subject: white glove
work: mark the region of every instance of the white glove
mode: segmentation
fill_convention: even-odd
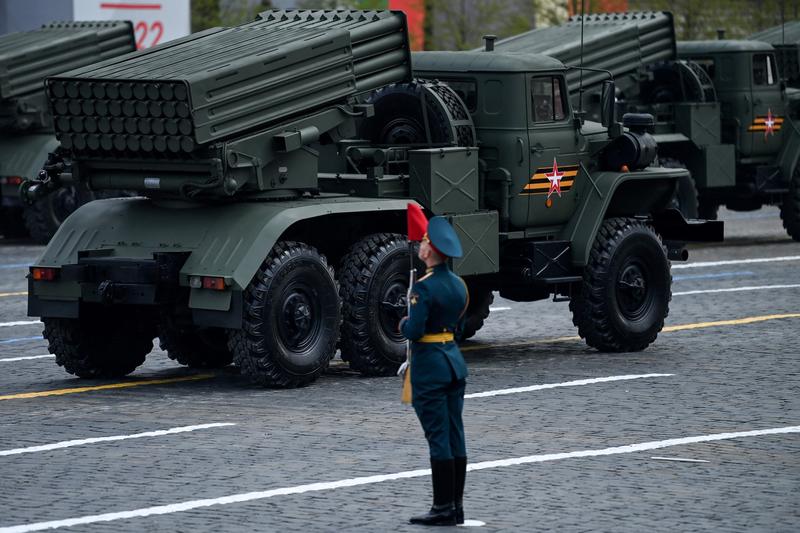
[[[405,373],[407,370],[409,365],[409,361],[404,361],[400,366],[397,372],[397,376],[404,377]]]

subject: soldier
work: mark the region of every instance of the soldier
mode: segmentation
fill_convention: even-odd
[[[454,334],[468,305],[468,293],[465,283],[447,267],[447,257],[461,257],[462,251],[457,235],[445,218],[437,216],[430,220],[427,233],[420,244],[418,256],[427,265],[427,274],[416,283],[410,292],[410,314],[399,323],[403,335],[411,341],[411,366],[412,404],[423,428],[429,445],[433,490],[433,505],[427,514],[410,518],[411,523],[427,525],[454,525],[465,522],[462,503],[467,460],[462,415],[467,368],[461,353],[454,340]]]

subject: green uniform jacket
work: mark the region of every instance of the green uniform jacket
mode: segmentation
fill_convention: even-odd
[[[410,298],[410,313],[408,319],[403,321],[401,328],[402,332],[412,343],[411,382],[414,397],[455,380],[464,380],[467,376],[467,368],[462,355],[455,341],[434,343],[418,342],[424,335],[456,331],[468,303],[468,294],[465,283],[444,264],[439,264],[413,286]]]

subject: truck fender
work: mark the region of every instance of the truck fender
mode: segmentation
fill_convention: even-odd
[[[190,308],[220,311],[229,311],[232,293],[246,288],[271,249],[291,226],[297,222],[333,214],[397,211],[405,211],[408,200],[341,197],[323,197],[288,201],[260,201],[212,204],[156,202],[146,198],[113,198],[87,203],[70,215],[51,240],[35,265],[60,267],[77,263],[79,252],[100,251],[105,256],[133,259],[153,259],[153,254],[166,252],[189,253],[180,271],[179,280],[180,286],[189,286],[189,276],[212,276],[224,278],[228,290],[190,289]],[[61,282],[38,288],[57,298],[78,299],[80,292],[76,287],[58,287]],[[46,298],[48,294],[36,294]]]
[[[580,173],[586,181],[575,213],[564,228],[560,238],[572,242],[572,261],[575,266],[582,267],[588,264],[589,255],[596,236],[604,219],[613,216],[628,216],[645,215],[661,210],[669,204],[678,179],[687,173],[686,169],[674,168],[650,168],[634,172],[613,172],[607,171],[590,173],[582,166]]]

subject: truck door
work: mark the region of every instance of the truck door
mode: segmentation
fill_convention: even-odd
[[[751,108],[750,122],[747,126],[747,133],[750,137],[750,153],[742,155],[759,156],[776,154],[780,150],[782,139],[783,109],[777,64],[773,53],[754,53],[752,57],[752,69],[750,98]]]
[[[528,196],[528,225],[538,227],[564,224],[574,212],[576,200],[573,190],[579,172],[577,150],[577,139],[572,121],[565,81],[562,74],[538,75],[528,77],[528,138],[530,149],[530,179],[521,194]]]

